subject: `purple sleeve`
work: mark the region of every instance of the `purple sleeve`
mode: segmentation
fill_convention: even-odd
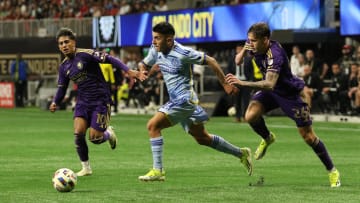
[[[117,58],[110,55],[104,52],[96,51],[89,49],[82,49],[82,52],[87,53],[81,56],[86,58],[86,60],[88,60],[95,61],[99,63],[108,63],[112,64],[115,68],[123,70],[127,72],[128,72],[129,68],[122,62]]]
[[[59,104],[63,99],[66,93],[67,88],[69,84],[69,80],[65,75],[62,70],[62,66],[60,66],[59,71],[58,85],[58,89],[53,100],[53,101],[55,104]]]
[[[127,72],[128,72],[129,68],[122,62],[117,58],[114,57],[110,55],[105,55],[105,62],[111,63],[112,65],[118,69],[121,69]]]
[[[58,105],[63,99],[66,93],[67,87],[61,86],[59,86],[55,96],[53,102]]]

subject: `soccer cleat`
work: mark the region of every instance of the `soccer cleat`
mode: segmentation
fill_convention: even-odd
[[[247,171],[248,175],[251,176],[252,174],[252,167],[251,154],[251,150],[248,148],[240,148],[242,153],[240,157],[240,160],[241,162],[244,166]]]
[[[90,168],[81,168],[83,169],[75,174],[78,176],[87,176],[92,175],[92,169]]]
[[[256,150],[254,156],[255,159],[258,160],[262,158],[265,154],[268,147],[269,146],[275,141],[276,137],[273,133],[270,133],[270,139],[267,141],[263,139],[262,140],[260,143],[260,144]]]
[[[340,187],[341,185],[340,178],[340,174],[336,168],[334,171],[329,172],[329,176],[330,186],[333,187]]]
[[[111,149],[115,149],[118,141],[117,138],[117,137],[114,131],[112,126],[110,126],[106,129],[110,132],[109,142]]]
[[[146,174],[142,176],[139,176],[138,179],[142,181],[164,181],[165,179],[165,172],[158,169],[150,169],[150,171]]]

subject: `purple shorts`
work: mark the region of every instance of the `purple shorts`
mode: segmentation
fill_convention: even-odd
[[[92,105],[80,104],[76,104],[74,113],[74,117],[80,117],[84,118],[87,122],[88,123],[88,127],[90,127],[99,131],[104,132],[107,128],[109,124],[111,111],[110,108],[110,104],[102,105],[104,104]]]
[[[256,100],[263,104],[264,108],[265,108],[265,112],[268,112],[279,107],[280,107],[285,114],[289,117],[296,122],[297,127],[301,127],[308,126],[312,125],[312,122],[310,114],[310,109],[307,103],[301,99],[300,95],[290,96],[279,96],[273,92],[267,91],[258,91],[253,95],[252,100]]]

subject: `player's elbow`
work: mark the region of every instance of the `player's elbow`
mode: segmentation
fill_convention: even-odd
[[[206,55],[206,62],[204,62],[208,65],[216,64],[217,63],[215,58],[214,58],[210,56]]]

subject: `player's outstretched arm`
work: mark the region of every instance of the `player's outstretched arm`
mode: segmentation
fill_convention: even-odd
[[[205,60],[206,58],[206,64],[213,70],[217,77],[219,81],[222,85],[224,89],[227,94],[233,94],[238,92],[237,88],[234,88],[236,87],[230,85],[225,79],[225,75],[223,71],[218,63],[213,57],[206,55]]]
[[[258,81],[254,82],[250,81],[242,81],[232,74],[227,74],[226,77],[226,81],[231,85],[233,85],[239,87],[244,86],[253,88],[257,89],[266,90],[273,90],[277,82],[279,75],[279,74],[274,72],[268,71],[266,74],[265,80]]]

